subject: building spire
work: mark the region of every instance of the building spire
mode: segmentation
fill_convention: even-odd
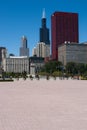
[[[42,18],[46,18],[45,8],[44,7],[42,14]]]

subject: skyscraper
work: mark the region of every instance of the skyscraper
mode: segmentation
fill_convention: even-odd
[[[52,53],[52,59],[58,60],[58,46],[65,42],[65,41],[74,42],[78,43],[79,41],[78,36],[79,38],[78,33],[78,14],[76,13],[60,12],[56,12],[52,14],[51,19],[51,31],[52,49],[51,47],[52,51],[51,49]]]
[[[44,42],[46,44],[50,44],[49,35],[49,30],[46,26],[46,21],[45,10],[43,10],[42,18],[41,22],[42,20],[42,25],[40,29],[40,41],[38,42]]]
[[[22,46],[20,48],[20,56],[29,56],[29,48],[27,48],[27,39],[24,35],[22,38]]]
[[[0,69],[3,68],[3,62],[6,57],[7,51],[5,47],[0,47]]]

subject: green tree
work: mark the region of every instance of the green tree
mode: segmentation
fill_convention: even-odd
[[[25,81],[27,77],[27,72],[25,70],[23,73],[22,71],[22,76]]]
[[[68,62],[66,65],[66,72],[70,74],[74,75],[78,73],[77,63],[72,62]]]
[[[78,73],[78,74],[82,75],[86,72],[84,71],[87,71],[86,69],[86,65],[84,63],[80,63],[77,65]]]
[[[59,69],[61,72],[62,66],[63,66],[61,62],[57,61],[50,61],[46,63],[45,64],[41,71],[52,74],[54,71],[58,71]]]

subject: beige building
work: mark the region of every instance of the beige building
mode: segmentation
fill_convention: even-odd
[[[3,66],[3,59],[6,58],[7,53],[7,49],[4,47],[0,47],[0,68],[4,67]]]
[[[45,44],[46,48],[45,57],[50,57],[50,45]]]
[[[37,44],[36,48],[37,52],[36,50],[37,56],[38,57],[45,57],[45,52],[46,48],[45,47],[45,43],[43,42],[41,42]]]
[[[9,57],[4,59],[3,62],[3,67],[4,71],[9,72],[17,72],[21,73],[25,71],[28,73],[29,73],[29,58],[27,56],[23,56],[17,57],[19,56],[15,57],[17,56],[11,56]]]
[[[37,56],[37,51],[35,46],[32,51],[32,56]]]
[[[84,63],[86,63],[87,65],[87,43],[82,43],[84,44],[80,43],[82,44],[72,43],[66,43],[62,44],[62,45],[58,47],[58,60],[60,61],[65,65],[69,62]]]
[[[38,42],[40,43],[37,43],[36,47],[34,47],[33,51],[33,55],[36,55],[38,57],[42,57],[43,58],[51,56],[50,55],[50,45],[48,45],[43,42]]]

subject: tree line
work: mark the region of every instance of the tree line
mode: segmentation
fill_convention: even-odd
[[[45,64],[42,68],[41,67],[40,74],[46,74],[58,76],[61,75],[73,76],[77,75],[86,77],[87,75],[87,64],[81,63],[69,62],[65,65],[67,66],[63,66],[62,62],[58,61],[50,61],[46,63]]]
[[[67,66],[63,66],[62,62],[58,61],[50,61],[46,63],[45,63],[43,67],[42,66],[36,74],[36,77],[39,75],[52,76],[57,77],[57,76],[61,77],[63,76],[70,77],[70,76],[72,77],[76,75],[84,77],[86,80],[87,78],[87,64],[81,63],[70,62],[65,65]],[[4,77],[21,78],[19,77],[26,79],[27,77],[27,73],[25,71],[21,73],[17,73],[11,72],[12,73],[6,72],[3,71],[2,73],[2,77],[4,80]],[[31,74],[30,77],[31,79]]]

